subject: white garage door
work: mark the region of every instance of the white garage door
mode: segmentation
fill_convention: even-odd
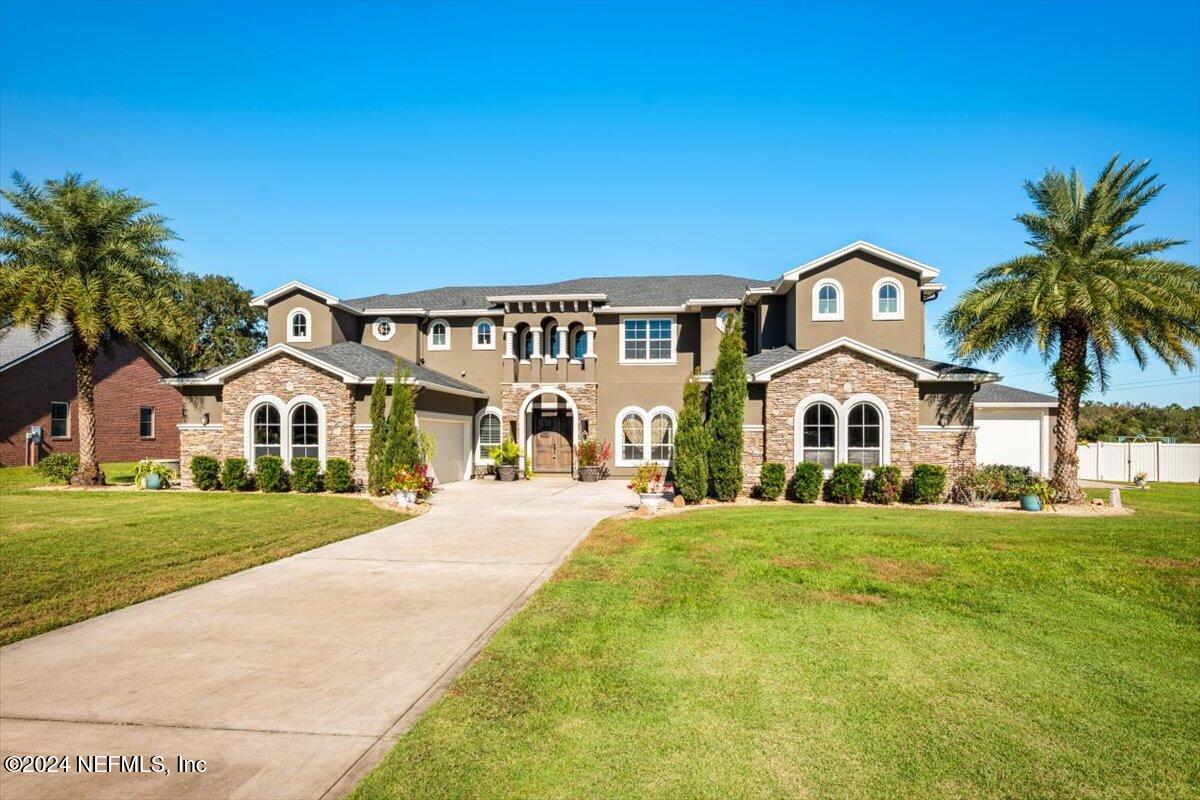
[[[418,414],[420,429],[433,435],[436,441],[436,452],[431,464],[433,474],[438,483],[447,483],[462,480],[465,472],[469,447],[468,437],[470,429],[469,418],[434,418],[424,415]]]
[[[1038,473],[1042,468],[1042,413],[1040,409],[1006,411],[981,409],[977,407],[975,411],[977,459],[978,464],[1000,464],[1026,466]]]

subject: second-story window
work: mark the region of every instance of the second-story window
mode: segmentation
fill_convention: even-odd
[[[816,321],[833,320],[844,320],[843,293],[841,285],[833,279],[824,279],[814,285],[812,295],[812,319]]]
[[[904,318],[903,307],[903,290],[901,284],[893,278],[882,278],[874,285],[873,309],[872,318],[878,320],[899,320]]]
[[[287,341],[292,342],[307,342],[311,341],[311,323],[308,311],[303,309],[294,309],[288,314],[287,337]]]
[[[670,318],[651,319],[647,318],[625,319],[622,324],[622,348],[621,353],[623,362],[669,362],[674,360],[673,322]]]
[[[473,349],[495,349],[495,339],[494,326],[491,320],[482,319],[475,322],[473,329]]]
[[[439,319],[434,321],[429,325],[428,344],[428,349],[433,350],[450,350],[450,327],[448,322],[444,320]]]
[[[573,359],[582,361],[587,352],[587,332],[583,330],[574,331],[571,355]]]
[[[380,341],[388,341],[395,335],[395,328],[394,324],[390,318],[380,318],[375,322],[373,327],[375,338]]]

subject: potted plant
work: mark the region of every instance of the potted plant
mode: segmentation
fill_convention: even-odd
[[[643,463],[636,468],[628,487],[638,494],[641,504],[653,510],[657,509],[664,502],[663,491],[663,468],[653,463]]]
[[[133,476],[135,487],[153,490],[169,488],[171,480],[175,474],[165,465],[149,459],[143,459],[135,465]]]
[[[583,482],[596,482],[601,478],[608,462],[612,456],[612,448],[610,443],[604,440],[592,439],[580,443],[576,449],[578,479]]]
[[[517,480],[518,474],[518,469],[521,453],[520,447],[509,437],[505,437],[500,445],[490,449],[489,455],[496,465],[495,469],[498,480],[509,482]]]
[[[1021,508],[1026,511],[1037,512],[1042,511],[1045,506],[1052,506],[1051,490],[1047,482],[1040,478],[1035,478],[1027,483],[1021,491],[1019,497]]]
[[[414,505],[417,501],[426,497],[432,492],[433,480],[428,474],[428,466],[424,464],[419,464],[412,467],[401,466],[395,471],[392,482],[392,488],[399,505],[405,507]]]

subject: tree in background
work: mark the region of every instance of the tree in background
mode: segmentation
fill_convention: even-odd
[[[220,275],[200,275],[188,273],[180,281],[176,301],[181,313],[180,324],[182,335],[176,341],[150,341],[179,372],[190,372],[232,363],[255,353],[266,344],[265,309],[251,306],[252,292],[228,277]]]
[[[163,216],[148,212],[152,203],[121,190],[109,190],[95,181],[84,182],[78,174],[69,173],[61,180],[47,180],[39,187],[14,171],[12,178],[16,188],[0,191],[13,210],[0,215],[0,326],[23,325],[44,333],[54,321],[62,319],[71,328],[77,387],[79,465],[70,482],[76,485],[100,485],[105,481],[97,459],[95,434],[94,373],[97,354],[115,337],[163,342],[177,341],[181,334],[177,298],[180,276],[174,267],[175,254],[166,244],[176,237]]]
[[[408,371],[402,367],[401,362],[397,358],[392,391],[392,406],[387,422],[387,436],[385,462],[385,474],[389,479],[399,467],[412,468],[421,462],[421,445],[415,417],[415,404],[417,388],[408,382],[410,377]]]
[[[708,462],[709,454],[708,437],[703,418],[703,387],[697,380],[689,380],[683,391],[683,404],[678,421],[678,429],[675,437],[674,456],[671,469],[675,487],[688,503],[696,503],[707,495],[709,483]]]
[[[386,414],[387,392],[386,378],[379,373],[372,387],[369,416],[371,425],[371,429],[367,457],[367,488],[372,495],[381,495],[386,493],[390,477],[384,465],[388,431]]]
[[[1061,502],[1077,502],[1084,497],[1078,483],[1077,439],[1081,397],[1097,380],[1102,390],[1107,388],[1109,367],[1122,343],[1144,369],[1149,354],[1158,355],[1173,371],[1181,365],[1195,366],[1193,350],[1200,342],[1200,267],[1159,258],[1157,254],[1184,242],[1163,237],[1129,242],[1128,237],[1141,227],[1133,219],[1164,188],[1155,175],[1145,175],[1149,161],[1120,163],[1113,157],[1089,189],[1074,168],[1069,175],[1051,168],[1040,181],[1024,185],[1036,211],[1019,214],[1016,219],[1026,228],[1033,251],[979,272],[976,286],[964,293],[938,324],[958,355],[969,362],[983,356],[998,357],[1009,351],[1036,347],[1047,361],[1053,360],[1052,374],[1058,397],[1056,452],[1052,486]]]
[[[1143,403],[1105,403],[1091,401],[1081,404],[1080,439],[1087,441],[1115,440],[1119,436],[1173,437],[1182,442],[1200,442],[1200,405],[1185,408],[1177,403],[1161,407]]]
[[[747,387],[745,373],[745,350],[742,315],[738,312],[728,316],[719,348],[717,361],[713,371],[709,402],[708,431],[709,472],[713,496],[720,500],[729,501],[734,500],[742,488],[743,472],[743,424]]]

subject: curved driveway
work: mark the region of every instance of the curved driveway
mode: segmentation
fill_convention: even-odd
[[[475,480],[447,486],[426,515],[0,648],[0,751],[5,755],[69,755],[71,774],[19,775],[0,772],[0,794],[5,798],[318,798],[343,796],[382,756],[599,519],[624,510],[632,500],[623,482],[578,483],[545,479],[511,484]],[[115,759],[108,774],[78,774],[74,755],[141,756],[143,773],[122,773]],[[204,772],[179,773],[177,757],[205,761]],[[160,756],[170,775],[154,773],[152,756]]]

